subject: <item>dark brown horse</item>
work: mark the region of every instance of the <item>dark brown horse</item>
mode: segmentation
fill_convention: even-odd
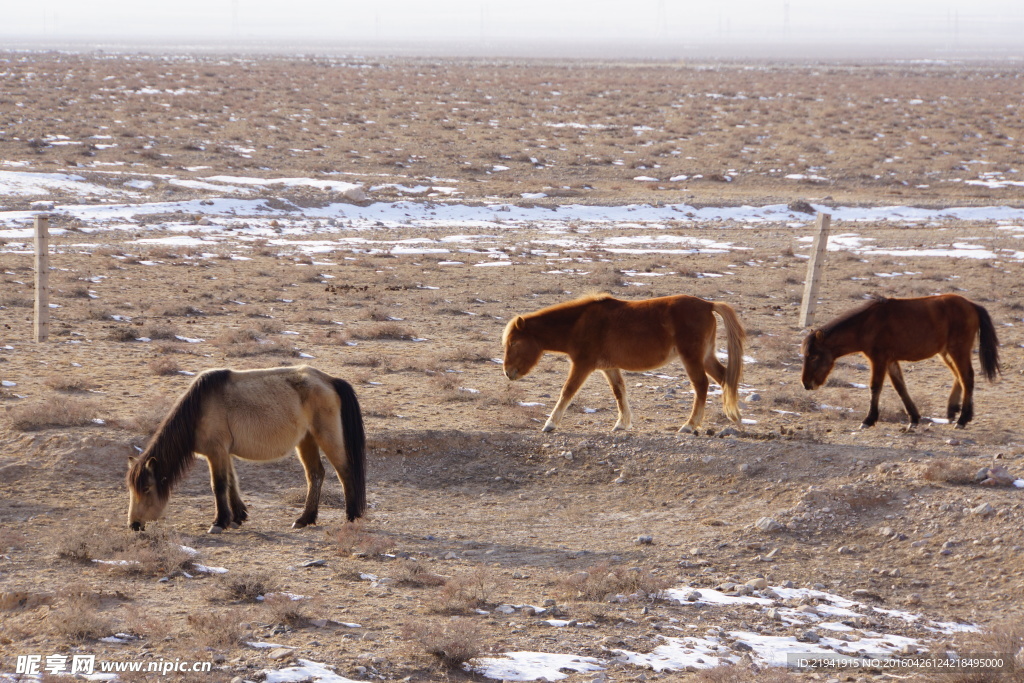
[[[172,489],[192,465],[195,452],[205,456],[209,466],[211,483],[216,502],[216,514],[210,533],[238,526],[248,518],[247,508],[242,501],[231,455],[248,460],[264,461],[280,458],[296,447],[307,478],[307,491],[304,509],[292,528],[301,528],[316,522],[324,470],[320,457],[320,449],[335,468],[344,489],[347,516],[350,522],[365,512],[365,434],[359,405],[351,384],[307,366],[240,371],[216,369],[200,374],[172,408],[139,458],[131,459],[127,479],[129,494],[129,527],[141,531],[147,521],[154,521],[161,516]]]
[[[963,429],[973,417],[974,371],[972,365],[972,350],[975,338],[980,336],[979,355],[983,374],[992,382],[999,371],[998,342],[993,322],[985,308],[953,293],[910,299],[878,298],[833,320],[807,336],[802,347],[804,358],[802,380],[806,389],[811,390],[823,385],[837,358],[859,351],[867,357],[871,366],[871,405],[861,427],[874,426],[879,414],[879,396],[886,373],[904,403],[912,425],[919,423],[920,415],[907,390],[898,361],[920,361],[938,354],[953,374],[954,381],[947,405],[947,419],[952,422],[960,414],[955,427]]]
[[[546,350],[569,355],[571,367],[557,403],[543,428],[545,432],[555,429],[578,390],[593,371],[602,370],[617,400],[618,417],[614,430],[627,429],[631,426],[631,414],[621,370],[642,371],[657,368],[676,358],[681,360],[692,384],[695,397],[690,416],[679,431],[693,431],[702,423],[710,377],[723,388],[725,414],[731,420],[739,423],[738,386],[742,371],[744,331],[732,307],[724,303],[711,302],[685,295],[656,298],[640,301],[626,301],[603,295],[582,298],[516,317],[507,324],[503,335],[504,373],[514,381],[532,371]],[[716,325],[715,312],[723,319],[728,341],[728,365],[724,367],[715,354]]]

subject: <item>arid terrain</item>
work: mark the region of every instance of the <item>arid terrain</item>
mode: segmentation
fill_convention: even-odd
[[[86,654],[108,661],[212,662],[210,673],[120,673],[120,680],[528,680],[528,666],[503,676],[490,666],[506,652],[573,656],[531,677],[580,681],[891,680],[877,667],[823,675],[771,667],[769,652],[848,648],[873,653],[957,652],[1021,656],[1024,550],[1024,439],[1022,435],[1024,183],[1020,65],[940,63],[634,63],[210,57],[0,52],[0,680],[18,680],[17,657]],[[304,477],[297,459],[235,464],[251,517],[241,529],[208,536],[214,503],[202,459],[171,497],[165,516],[138,535],[127,530],[125,468],[196,373],[215,367],[250,368],[303,363],[349,380],[360,398],[369,442],[369,513],[357,525],[345,524],[340,485],[328,478],[318,527],[289,529],[302,506]],[[566,359],[548,354],[534,372],[513,384],[501,373],[501,332],[513,315],[602,290],[627,299],[683,293],[733,304],[747,329],[741,426],[728,423],[715,393],[699,434],[678,434],[693,399],[681,365],[627,375],[634,428],[614,434],[615,404],[603,377],[590,378],[555,433],[539,431],[568,372]],[[866,360],[842,358],[824,389],[802,389],[798,313],[816,209],[832,212],[832,237],[816,318],[820,323],[875,296],[959,293],[985,306],[996,323],[1003,376],[994,384],[978,379],[975,420],[963,432],[937,421],[908,432],[899,398],[887,383],[878,426],[858,429],[868,405]],[[50,215],[50,339],[34,343],[32,219]],[[904,365],[909,390],[924,416],[943,418],[951,374],[933,359]],[[688,664],[653,658],[689,638],[704,658]],[[1007,485],[982,485],[981,469],[1007,473]],[[911,680],[968,680],[909,669]],[[972,680],[1019,680],[1019,672]]]

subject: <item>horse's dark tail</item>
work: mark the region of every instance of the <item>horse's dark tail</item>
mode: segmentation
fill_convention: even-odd
[[[980,339],[979,354],[982,370],[988,380],[993,381],[1000,372],[998,352],[998,341],[995,329],[990,316],[986,309],[977,304],[973,304],[979,317],[979,335]]]
[[[153,483],[159,496],[164,499],[168,497],[171,489],[188,470],[194,461],[194,444],[196,427],[203,414],[203,403],[206,396],[224,386],[231,374],[231,369],[217,369],[201,373],[178,400],[154,433],[146,449],[132,464],[127,474],[127,483],[137,492],[141,493],[142,481],[147,468],[153,477]]]
[[[347,458],[346,474],[349,486],[345,487],[346,499],[346,513],[349,521],[353,521],[364,514],[366,507],[366,477],[365,454],[366,446],[364,426],[360,407],[354,389],[347,381],[333,377],[333,385],[341,400],[341,408],[340,412],[342,431]]]

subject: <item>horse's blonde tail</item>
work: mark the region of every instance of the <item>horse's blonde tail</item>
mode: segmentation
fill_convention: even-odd
[[[728,354],[723,392],[724,411],[727,417],[734,422],[740,422],[738,388],[742,375],[744,342],[746,335],[745,331],[734,309],[726,303],[714,302],[712,306],[713,311],[722,318],[727,335],[727,346]]]

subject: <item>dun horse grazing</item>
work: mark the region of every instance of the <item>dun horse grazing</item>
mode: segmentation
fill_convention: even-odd
[[[804,341],[802,350],[804,357],[802,382],[809,391],[823,385],[838,357],[857,352],[867,355],[871,366],[871,398],[870,409],[862,424],[863,428],[874,426],[879,416],[879,396],[886,373],[904,403],[912,425],[919,423],[920,415],[907,390],[898,361],[919,361],[938,354],[953,374],[954,381],[947,405],[947,418],[952,422],[959,412],[956,428],[963,429],[973,416],[974,371],[972,365],[972,353],[975,337],[980,336],[979,356],[983,373],[991,382],[999,371],[997,336],[991,319],[985,308],[955,294],[906,299],[880,298],[837,318],[809,335]]]
[[[238,371],[223,369],[210,370],[199,375],[168,414],[139,458],[130,459],[127,483],[130,496],[129,525],[132,530],[143,530],[146,522],[160,518],[173,487],[185,475],[198,452],[207,459],[217,512],[209,533],[218,533],[229,527],[237,527],[248,517],[246,505],[242,501],[231,455],[256,462],[278,459],[296,446],[307,480],[305,507],[292,528],[301,528],[316,522],[321,488],[325,473],[318,450],[322,450],[339,476],[344,490],[347,517],[351,522],[365,511],[365,434],[359,405],[351,384],[308,366]]]
[[[504,372],[511,381],[527,375],[536,365],[545,351],[567,354],[572,364],[557,403],[542,430],[546,432],[555,430],[578,390],[593,371],[602,370],[615,396],[619,412],[614,430],[629,429],[632,418],[621,370],[642,371],[660,367],[677,357],[681,360],[692,384],[695,397],[690,416],[679,431],[693,431],[702,424],[710,377],[723,387],[725,414],[733,421],[740,421],[737,390],[742,370],[744,330],[732,307],[685,295],[655,298],[642,301],[625,301],[604,295],[581,298],[513,318],[505,328],[502,341],[504,349]],[[727,333],[728,364],[724,367],[715,354],[716,322],[713,312],[721,316]]]

